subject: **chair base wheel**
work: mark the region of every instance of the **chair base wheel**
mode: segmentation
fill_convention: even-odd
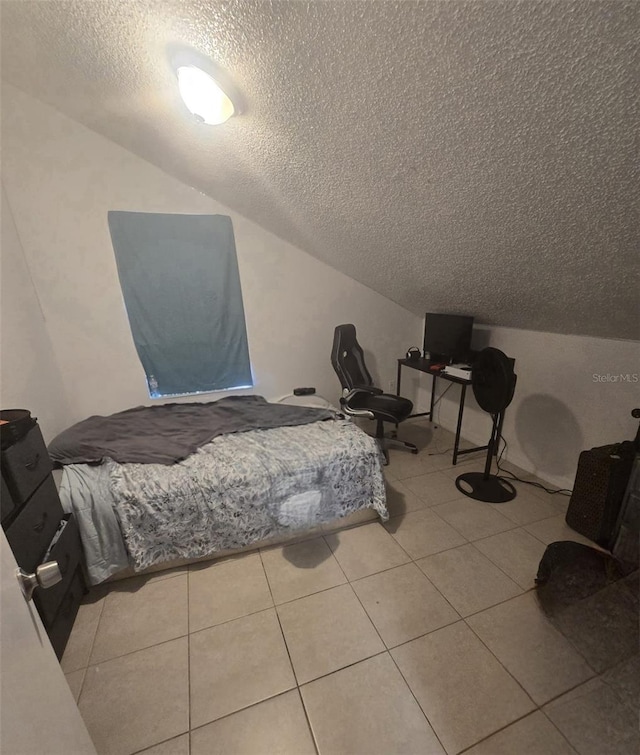
[[[388,447],[391,446],[403,448],[409,450],[412,454],[416,454],[420,451],[414,444],[391,437],[386,436],[381,438],[378,436],[377,440],[380,448],[384,456],[384,466],[389,465],[389,454]]]

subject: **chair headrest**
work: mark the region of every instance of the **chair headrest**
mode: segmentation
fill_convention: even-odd
[[[332,365],[340,380],[342,387],[350,389],[357,385],[372,385],[373,381],[365,365],[363,351],[356,338],[356,327],[352,324],[343,324],[337,326],[334,331],[334,339],[331,357]]]

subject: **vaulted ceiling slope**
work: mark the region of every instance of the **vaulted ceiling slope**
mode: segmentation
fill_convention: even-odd
[[[638,68],[640,3],[635,0],[400,0],[227,0],[104,0],[2,2],[2,77],[414,312],[445,311],[474,314],[480,322],[544,331],[639,339],[637,189]],[[179,100],[169,56],[177,44],[192,47],[224,68],[244,97],[246,113],[217,128],[193,122]]]

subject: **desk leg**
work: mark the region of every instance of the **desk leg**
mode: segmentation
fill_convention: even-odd
[[[465,398],[467,385],[462,383],[457,426],[453,454],[453,465],[457,464],[459,445]]]
[[[434,404],[435,400],[436,380],[436,375],[435,372],[432,376],[432,386],[431,391],[430,406],[429,419],[431,423],[433,423],[434,417]]]
[[[400,397],[401,385],[401,377],[402,363],[398,362],[397,372],[396,387],[396,395]],[[396,437],[398,429],[399,423],[395,422],[395,428],[394,437]]]

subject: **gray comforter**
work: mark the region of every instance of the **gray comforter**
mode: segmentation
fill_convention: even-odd
[[[285,535],[336,519],[364,508],[373,508],[385,521],[388,517],[379,450],[376,441],[345,419],[331,422],[317,422],[302,426],[252,431],[218,437],[183,461],[171,466],[152,464],[119,464],[111,460],[100,467],[77,465],[65,467],[61,495],[65,508],[78,514],[91,580],[95,584],[130,564],[137,570],[175,559],[192,559],[246,546],[277,535]],[[128,553],[128,563],[123,563],[123,555]]]
[[[50,444],[48,450],[53,462],[60,464],[99,463],[108,458],[121,463],[172,464],[185,458],[216,437],[226,434],[262,429],[301,425],[335,417],[335,411],[302,406],[296,406],[267,402],[262,396],[232,396],[206,403],[176,403],[138,407],[108,416],[93,416],[70,427],[58,435]]]

